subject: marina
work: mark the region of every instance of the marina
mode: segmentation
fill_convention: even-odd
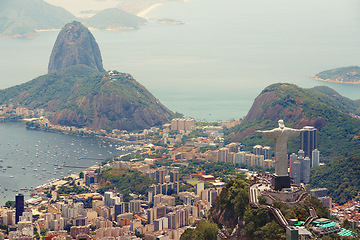
[[[71,174],[79,173],[83,169],[93,165],[99,164],[107,158],[123,154],[126,152],[116,149],[122,146],[120,142],[114,143],[106,139],[97,138],[91,137],[87,138],[32,130],[26,130],[24,122],[12,122],[10,123],[0,123],[0,133],[2,137],[0,139],[0,184],[0,205],[4,205],[7,200],[14,200],[15,193],[23,193],[26,199],[30,199],[30,189],[35,186],[39,186],[45,183],[49,180],[61,179]]]

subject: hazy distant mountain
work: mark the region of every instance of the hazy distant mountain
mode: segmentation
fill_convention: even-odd
[[[89,26],[103,30],[108,30],[106,29],[115,30],[123,28],[139,28],[141,24],[142,25],[148,23],[145,19],[116,8],[112,8],[110,9],[106,9],[100,12],[94,16],[88,19],[83,19],[84,23],[88,25]]]
[[[103,67],[101,55],[99,47],[95,39],[89,30],[79,22],[75,21],[65,25],[59,33],[51,54],[48,68],[48,72],[51,73],[73,65],[82,64],[86,65],[92,68],[101,72],[105,71]]]
[[[73,15],[61,7],[57,7],[47,3],[42,0],[0,0],[0,36],[5,37],[24,37],[29,38],[37,36],[35,29],[59,29],[67,23],[76,19]]]
[[[77,22],[74,22],[66,25],[59,35],[52,53],[49,66],[49,73],[26,83],[9,88],[0,91],[0,104],[7,104],[11,103],[17,106],[24,106],[30,109],[41,108],[50,113],[48,117],[52,123],[60,125],[82,127],[93,129],[120,129],[129,131],[148,128],[157,125],[161,125],[169,121],[173,113],[160,103],[151,93],[128,74],[116,72],[104,72],[99,48],[91,34],[84,26]]]
[[[61,29],[66,23],[79,19],[63,8],[54,6],[42,0],[0,0],[0,37],[19,38],[17,37],[28,38],[33,38],[38,35],[36,30]],[[145,19],[126,12],[122,10],[114,8],[115,9],[107,9],[102,11],[89,19],[81,19],[88,27],[92,27],[104,30],[108,29],[115,30],[125,28],[132,28],[137,29],[142,25],[148,23]]]

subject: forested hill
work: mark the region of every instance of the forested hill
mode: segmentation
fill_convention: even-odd
[[[256,129],[270,129],[278,127],[277,121],[282,118],[287,126],[298,128],[308,125],[318,127],[318,148],[321,152],[322,160],[326,162],[330,159],[350,155],[360,156],[360,142],[358,136],[360,136],[360,120],[350,114],[358,114],[359,106],[359,102],[353,101],[342,96],[333,90],[325,87],[309,89],[304,89],[292,84],[279,83],[271,85],[263,90],[260,95],[256,98],[249,112],[241,124],[226,130],[227,140],[243,142],[249,150],[255,145],[260,144],[273,145],[273,141],[264,138],[259,134],[254,134]],[[289,152],[297,152],[299,148],[298,138],[291,140]]]
[[[42,0],[0,0],[0,37],[17,37],[32,38],[37,36],[36,29],[60,29],[68,22],[75,20],[77,18],[61,7],[57,7],[47,3]]]
[[[169,121],[173,113],[160,103],[145,87],[140,84],[128,74],[116,72],[112,73],[103,72],[101,73],[85,65],[75,65],[50,74],[46,74],[26,83],[3,90],[0,90],[0,104],[13,104],[27,107],[31,109],[37,108],[41,108],[51,113],[49,117],[52,123],[66,126],[87,127],[91,129],[121,129],[129,131],[148,128],[157,125],[161,125]]]

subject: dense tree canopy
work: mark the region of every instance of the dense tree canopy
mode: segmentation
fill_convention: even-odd
[[[102,171],[99,175],[99,179],[102,186],[107,189],[115,188],[120,192],[124,194],[134,193],[137,194],[145,194],[148,188],[154,181],[148,177],[140,172],[136,170],[118,168],[116,169],[109,169]]]
[[[211,223],[207,220],[202,220],[197,223],[196,228],[188,228],[181,236],[180,240],[216,240],[217,238],[218,231],[218,227],[215,223]]]

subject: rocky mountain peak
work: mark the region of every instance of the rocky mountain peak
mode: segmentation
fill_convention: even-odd
[[[50,58],[48,69],[48,73],[55,72],[67,67],[82,64],[86,65],[100,72],[104,71],[101,54],[99,47],[94,37],[88,29],[83,25],[79,22],[75,21],[65,25],[58,35],[57,39],[53,48]]]

